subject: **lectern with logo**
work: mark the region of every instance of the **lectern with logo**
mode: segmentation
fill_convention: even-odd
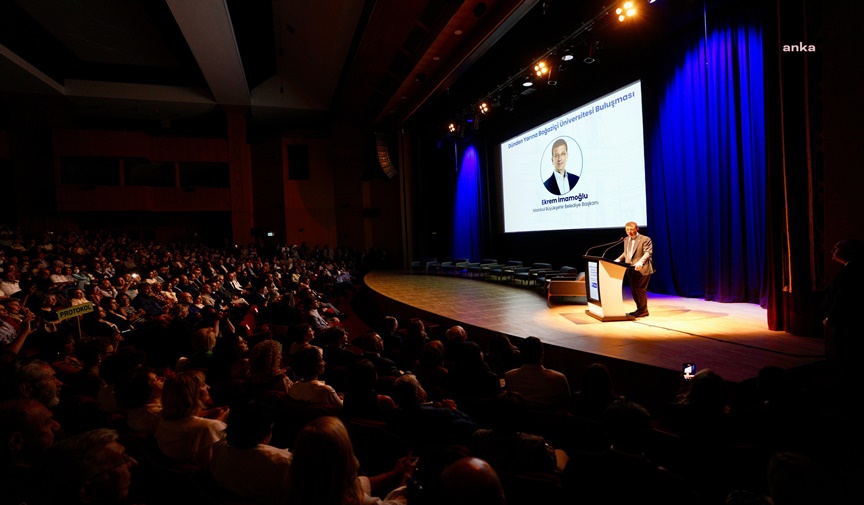
[[[604,322],[615,321],[635,320],[635,316],[629,316],[625,307],[622,294],[623,290],[623,280],[628,267],[623,264],[601,257],[585,255],[584,258],[586,262],[586,287],[588,303],[587,315]]]

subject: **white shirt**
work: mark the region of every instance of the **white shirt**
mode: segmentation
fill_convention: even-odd
[[[211,461],[213,444],[224,438],[224,430],[228,427],[224,422],[195,416],[176,420],[162,420],[157,427],[155,435],[160,451],[168,457],[176,461],[193,463],[207,467]]]
[[[570,188],[568,175],[566,171],[562,174],[559,174],[557,171],[553,174],[558,185],[560,195],[563,195],[569,192],[571,188]]]
[[[289,489],[291,468],[293,456],[288,450],[262,444],[250,449],[235,448],[223,440],[214,445],[210,470],[217,484],[231,491],[243,499],[256,503],[272,505],[280,505],[284,503]]]
[[[289,397],[295,400],[308,402],[317,405],[329,406],[341,409],[343,405],[343,402],[332,387],[319,380],[313,380],[304,382],[295,382],[288,393]]]

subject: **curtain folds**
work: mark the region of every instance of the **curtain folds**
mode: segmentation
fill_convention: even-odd
[[[485,199],[481,177],[480,162],[477,150],[473,145],[468,145],[458,162],[458,172],[454,205],[453,222],[453,236],[451,258],[466,257],[473,261],[479,260],[481,255],[481,246],[484,235],[481,223],[485,222],[483,210],[483,203]]]
[[[651,136],[648,143],[650,234],[654,242],[656,273],[652,279],[651,290],[715,301],[765,303],[765,251],[766,161],[762,34],[758,20],[730,16],[720,20],[709,20],[705,29],[691,34],[687,52],[668,68],[659,70],[658,97],[655,124],[647,130]]]

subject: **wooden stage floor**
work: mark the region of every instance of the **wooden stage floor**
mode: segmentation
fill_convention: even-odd
[[[790,369],[824,360],[823,340],[795,336],[767,329],[766,311],[756,304],[708,302],[704,300],[649,293],[650,316],[633,321],[601,322],[585,314],[586,305],[547,305],[545,295],[536,289],[504,281],[484,280],[438,275],[412,274],[394,271],[375,271],[365,277],[366,286],[378,295],[431,316],[515,337],[537,336],[546,344],[587,354],[678,372],[683,362],[695,362],[700,369],[710,368],[732,383],[755,378],[762,367],[770,365]],[[635,310],[628,291],[623,296]]]

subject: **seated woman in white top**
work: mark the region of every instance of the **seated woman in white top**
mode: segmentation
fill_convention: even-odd
[[[201,371],[184,371],[166,379],[162,390],[162,420],[156,429],[155,436],[159,448],[164,455],[176,461],[208,466],[212,456],[212,445],[224,438],[228,413],[227,407],[204,410],[211,401],[204,375]]]
[[[297,352],[292,361],[292,368],[298,380],[294,384],[288,393],[292,399],[306,402],[320,406],[328,406],[341,411],[343,404],[342,394],[336,392],[333,388],[317,378],[324,370],[325,363],[320,347],[310,346]]]

